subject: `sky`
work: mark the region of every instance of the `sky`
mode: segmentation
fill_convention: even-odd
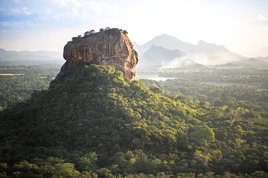
[[[130,40],[142,44],[161,34],[167,34],[175,37],[185,42],[196,44],[201,40],[223,46],[232,51],[245,56],[251,57],[258,55],[258,51],[268,48],[268,0],[0,0],[0,48],[19,51],[25,50],[34,51],[42,50],[51,51],[62,51],[65,44],[73,37],[79,35],[83,35],[85,31],[89,31],[94,28],[97,32],[101,28],[109,27],[127,30]]]

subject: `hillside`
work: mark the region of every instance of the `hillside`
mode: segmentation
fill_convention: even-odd
[[[89,177],[93,176],[105,177],[144,173],[149,176],[160,175],[175,175],[184,177],[207,174],[211,171],[218,175],[222,175],[226,172],[258,175],[264,173],[259,171],[268,171],[267,164],[267,123],[253,125],[245,120],[231,122],[226,117],[224,109],[211,106],[206,102],[188,102],[179,96],[171,97],[161,94],[161,90],[155,88],[149,89],[140,82],[135,80],[131,81],[124,77],[121,71],[115,71],[115,67],[79,64],[71,70],[66,71],[64,81],[52,81],[48,90],[34,92],[29,100],[23,103],[19,103],[0,112],[0,175],[6,175],[24,177],[29,177],[35,175],[41,177]],[[250,127],[249,131],[244,129]]]

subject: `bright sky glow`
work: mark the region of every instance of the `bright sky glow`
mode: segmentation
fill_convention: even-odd
[[[207,42],[225,46],[227,49],[245,56],[254,56],[256,52],[268,46],[268,0],[134,0],[105,0],[99,1],[95,0],[0,0],[0,47],[9,50],[29,50],[34,51],[39,50],[62,51],[65,44],[74,36],[83,35],[85,31],[93,29],[97,31],[101,28],[110,27],[117,27],[128,31],[130,40],[144,43],[161,34],[167,34],[175,37],[183,41],[195,44],[201,39]]]

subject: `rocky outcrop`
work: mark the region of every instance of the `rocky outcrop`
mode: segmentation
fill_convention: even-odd
[[[55,79],[58,80],[64,77],[64,72],[71,69],[77,65],[81,61],[88,65],[93,64],[101,65],[106,66],[110,65],[115,67],[117,71],[122,71],[125,77],[131,80],[135,79],[136,69],[136,65],[138,61],[138,53],[133,49],[133,45],[127,36],[122,33],[119,29],[110,29],[108,30],[92,34],[82,37],[77,37],[73,38],[73,41],[67,43],[64,48],[63,56],[66,61],[62,67],[60,72]]]

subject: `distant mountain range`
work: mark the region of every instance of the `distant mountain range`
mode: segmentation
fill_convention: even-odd
[[[267,46],[263,48],[254,54],[256,56],[268,56],[268,46]]]
[[[256,59],[266,62],[268,62],[268,56],[266,57],[257,57]]]
[[[7,51],[3,49],[0,48],[0,61],[28,61],[39,60],[39,61],[43,60],[47,61],[52,60],[63,61],[63,59],[62,52],[52,51],[38,51],[34,52],[28,51],[19,51],[21,52],[13,51]]]
[[[145,60],[140,60],[140,65],[153,66],[162,66],[171,61],[175,58],[178,57],[182,57],[187,55],[183,52],[179,50],[170,50],[165,48],[161,46],[157,46],[153,45],[143,54],[143,58],[147,59]]]
[[[181,66],[196,65],[199,64],[195,62],[191,59],[187,57],[189,56],[185,53],[179,50],[173,50],[167,49],[161,46],[157,46],[153,45],[153,46],[143,54],[139,63],[140,66],[157,67],[166,68],[170,68],[174,66]]]
[[[224,47],[200,40],[196,46],[190,43],[184,42],[172,36],[164,34],[159,36],[154,37],[153,39],[142,45],[133,42],[134,48],[139,54],[139,62],[136,68],[145,67],[170,68],[176,68],[190,66],[198,67],[218,65],[223,66],[264,66],[268,65],[268,57],[264,57],[248,58],[232,52]],[[8,51],[0,48],[0,61],[11,62],[16,61],[56,61],[60,62],[64,61],[62,54],[62,52],[50,51],[38,51],[34,52],[28,51]]]
[[[247,59],[247,58],[232,52],[225,48],[226,47],[216,45],[214,44],[205,42],[201,40],[202,41],[199,41],[196,47],[196,51],[195,52],[191,54],[192,53],[189,54],[192,59],[198,63],[200,63],[204,65],[210,65],[225,64],[231,62],[237,61],[241,61]]]
[[[139,45],[134,42],[134,47],[137,52],[141,55],[151,48],[151,46],[155,45],[156,46],[160,46],[167,49],[172,50],[179,50],[187,54],[190,53],[192,53],[195,49],[195,45],[185,42],[181,41],[176,38],[175,37],[164,34],[160,36],[158,36],[156,37],[151,40],[143,45]]]
[[[230,51],[223,46],[219,46],[214,44],[205,42],[201,40],[195,45],[182,41],[172,36],[164,34],[154,38],[143,45],[139,45],[134,42],[134,46],[135,50],[139,53],[139,63],[138,67],[147,67],[154,66],[175,68],[182,67],[199,64],[207,66],[218,65],[224,65],[228,63],[236,63],[236,65],[240,62],[244,64],[249,62],[242,62],[250,59]],[[268,61],[266,58],[255,58],[259,61]]]

